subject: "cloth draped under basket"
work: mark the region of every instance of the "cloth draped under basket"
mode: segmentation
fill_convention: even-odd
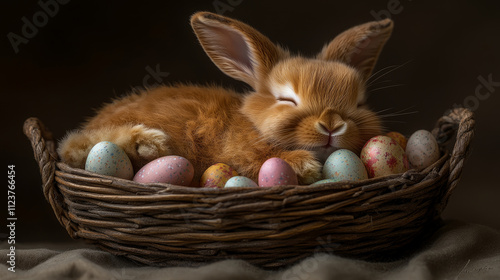
[[[402,174],[354,182],[341,182],[315,186],[278,186],[266,188],[241,188],[219,189],[194,188],[164,184],[140,184],[132,181],[101,175],[70,167],[57,159],[56,144],[51,134],[37,118],[29,118],[24,125],[24,131],[30,140],[40,169],[44,194],[59,221],[72,238],[80,238],[97,245],[102,249],[144,264],[159,266],[180,265],[194,266],[229,258],[239,258],[264,268],[283,267],[320,251],[361,259],[379,259],[401,253],[420,241],[424,235],[434,229],[451,194],[457,185],[469,149],[475,123],[471,111],[457,107],[439,119],[433,132],[441,148],[442,158],[424,170],[410,170]],[[454,139],[454,144],[450,153],[447,146]]]

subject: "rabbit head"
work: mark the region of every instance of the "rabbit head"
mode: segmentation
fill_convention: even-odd
[[[382,48],[390,36],[393,26],[392,21],[388,19],[356,26],[340,34],[324,47],[315,58],[307,58],[292,54],[288,51],[274,44],[266,37],[251,27],[241,22],[205,11],[193,15],[191,19],[192,26],[204,50],[215,64],[226,74],[251,86],[255,90],[245,96],[241,111],[260,133],[262,139],[284,149],[303,149],[316,152],[318,159],[323,160],[333,151],[340,148],[349,149],[359,154],[364,143],[374,136],[381,133],[381,122],[379,117],[365,106],[365,83],[370,76]]]

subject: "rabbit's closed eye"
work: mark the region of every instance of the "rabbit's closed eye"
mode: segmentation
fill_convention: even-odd
[[[296,92],[294,90],[292,85],[288,83],[287,84],[274,86],[271,89],[272,94],[276,97],[278,104],[297,106],[300,104],[300,99]]]

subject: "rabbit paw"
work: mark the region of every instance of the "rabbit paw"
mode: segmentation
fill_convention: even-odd
[[[167,142],[170,137],[161,130],[149,128],[143,125],[124,126],[106,127],[92,130],[74,131],[68,134],[61,142],[58,151],[59,155],[63,161],[73,167],[84,168],[86,159],[89,152],[94,145],[102,141],[110,141],[123,148],[126,153],[130,158],[135,169],[139,168],[156,158],[170,154]]]
[[[125,150],[133,159],[138,165],[142,165],[159,157],[171,154],[167,144],[169,138],[167,134],[161,130],[149,128],[141,124],[133,126],[130,130],[131,139],[128,143],[124,145]]]
[[[284,152],[281,156],[282,159],[289,163],[296,173],[298,177],[299,184],[311,184],[320,180],[322,176],[322,164],[317,160],[312,152],[304,150],[297,150],[291,151]]]

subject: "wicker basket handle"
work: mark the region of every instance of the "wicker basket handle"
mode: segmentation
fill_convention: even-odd
[[[55,176],[56,164],[58,157],[56,150],[56,144],[51,133],[45,127],[39,119],[35,118],[30,118],[25,121],[23,129],[25,135],[29,138],[34,152],[34,156],[39,166],[42,179],[42,184],[43,192],[45,197],[52,207],[57,218],[62,225],[67,229],[71,236],[73,236],[69,221],[63,209],[64,202],[60,193],[56,190],[54,180]]]
[[[450,196],[456,187],[459,181],[464,163],[469,154],[474,131],[475,122],[473,114],[469,109],[463,108],[456,108],[451,110],[439,119],[433,131],[432,132],[441,147],[446,146],[453,138],[456,130],[456,141],[451,154],[450,163],[450,173],[447,184],[448,188],[439,207],[442,211],[447,203]]]

